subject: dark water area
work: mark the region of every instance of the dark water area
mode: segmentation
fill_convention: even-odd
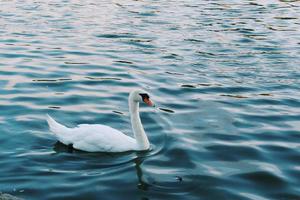
[[[242,200],[296,200],[300,199],[300,24],[300,1],[204,1],[200,0],[158,1],[119,1],[64,0],[48,1],[20,1],[0,0],[0,192],[6,193],[29,200],[84,199],[105,199],[155,200],[162,199],[183,200],[215,199]],[[127,102],[128,92],[138,87],[148,90],[156,104],[157,108],[141,107],[141,118],[152,145],[152,150],[147,152],[105,153],[91,153],[72,151],[56,141],[49,131],[45,119],[46,112],[68,126],[84,123],[99,123],[109,125],[132,136]]]

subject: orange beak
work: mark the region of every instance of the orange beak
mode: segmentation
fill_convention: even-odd
[[[146,97],[143,101],[149,106],[153,106],[154,104],[150,99],[146,99]]]

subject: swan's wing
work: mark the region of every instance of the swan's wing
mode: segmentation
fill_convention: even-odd
[[[73,129],[70,134],[73,138],[73,148],[91,152],[120,152],[125,151],[134,150],[136,146],[136,143],[134,139],[130,137],[115,129],[108,126],[98,124],[96,125],[82,124],[77,127]]]

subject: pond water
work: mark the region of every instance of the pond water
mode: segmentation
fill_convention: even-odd
[[[81,199],[114,199],[146,200],[169,199],[175,200],[224,199],[250,199],[261,200],[272,199],[293,200],[300,199],[300,1],[251,0],[243,1],[161,0],[118,0],[108,1],[76,0],[30,1],[16,0],[1,0],[0,17],[0,191],[28,200]],[[130,152],[114,154],[73,151],[58,143],[49,131],[45,119],[47,112],[59,121],[71,127],[81,123],[103,123],[132,136],[127,101],[128,93],[137,87],[148,90],[157,108],[141,107],[141,118],[152,145],[152,150],[147,152]]]

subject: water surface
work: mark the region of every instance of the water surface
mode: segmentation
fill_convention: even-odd
[[[199,0],[125,1],[58,0],[54,1],[1,1],[0,11],[0,191],[23,198],[35,200],[74,199],[133,199],[145,200],[170,199],[174,200],[225,199],[265,200],[269,199],[300,200],[300,108],[300,4],[296,1],[203,1]],[[137,88],[143,88],[149,91],[157,106],[156,110],[143,106],[141,115],[144,126],[152,145],[152,151],[139,153],[131,152],[115,154],[72,151],[56,141],[49,132],[45,119],[46,112],[70,127],[80,123],[102,123],[121,130],[127,134],[132,135],[127,104],[128,92]]]

